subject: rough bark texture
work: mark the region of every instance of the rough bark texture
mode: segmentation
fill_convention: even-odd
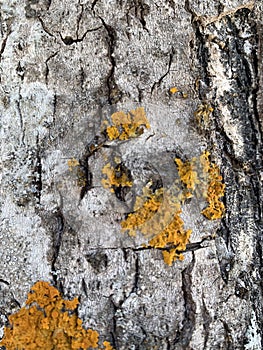
[[[145,0],[108,1],[62,0],[1,1],[0,87],[1,129],[1,248],[0,301],[1,325],[6,324],[8,315],[18,310],[25,300],[30,287],[38,280],[50,281],[62,291],[65,297],[81,296],[79,314],[86,326],[96,329],[118,349],[259,349],[263,347],[262,265],[263,261],[262,220],[262,108],[263,104],[262,91],[262,2],[240,0],[214,1],[184,0],[151,1]],[[184,261],[175,262],[172,267],[165,265],[160,250],[142,248],[143,236],[131,237],[120,232],[119,222],[127,209],[101,186],[100,168],[107,157],[120,153],[135,175],[148,177],[140,169],[141,164],[149,164],[151,174],[157,173],[168,186],[172,161],[176,154],[187,158],[199,154],[206,148],[210,149],[214,159],[220,166],[226,186],[226,216],[218,223],[209,222],[199,214],[202,203],[192,202],[185,206],[183,216],[186,228],[193,228],[193,233]],[[137,105],[145,106],[152,129],[136,139],[122,144],[116,148],[103,148],[84,162],[87,146],[100,132],[101,123],[113,109],[132,108]],[[90,186],[80,189],[66,161],[73,157],[81,160]],[[214,110],[210,118],[197,125],[192,114],[202,102],[212,105]],[[169,94],[170,86],[177,86],[181,93]]]

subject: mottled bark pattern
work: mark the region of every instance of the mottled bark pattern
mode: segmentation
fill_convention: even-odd
[[[86,327],[95,329],[117,349],[187,349],[258,350],[263,347],[262,266],[263,262],[262,221],[262,108],[263,104],[262,47],[262,2],[240,0],[214,1],[184,0],[151,1],[145,0],[77,0],[6,0],[0,2],[1,29],[0,37],[1,193],[1,224],[0,325],[7,325],[7,316],[22,307],[31,286],[38,280],[50,281],[67,297],[80,296],[79,314]],[[133,173],[146,179],[149,172],[168,185],[173,168],[168,166],[175,156],[188,157],[200,154],[206,147],[211,151],[213,160],[220,166],[226,186],[225,204],[227,213],[220,223],[210,222],[201,216],[198,204],[187,204],[184,213],[185,226],[194,230],[183,261],[176,261],[171,268],[164,264],[160,250],[143,247],[144,237],[131,238],[120,232],[120,221],[127,209],[128,204],[115,198],[100,185],[99,170],[109,156],[122,154]],[[139,138],[111,148],[97,146],[104,143],[101,126],[111,110],[145,105],[152,128]],[[67,159],[77,158],[87,182],[81,189],[67,166]],[[196,124],[194,112],[201,103],[211,105],[214,110],[209,119]],[[177,86],[179,93],[169,94],[171,86]],[[147,164],[148,169],[141,172],[141,164]],[[99,151],[91,151],[94,144]]]

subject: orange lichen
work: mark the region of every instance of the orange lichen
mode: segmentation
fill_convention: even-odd
[[[126,114],[122,111],[118,111],[120,112],[116,112],[111,115],[111,119],[113,124],[117,126],[120,126],[124,124],[130,124],[132,121],[130,114]]]
[[[133,212],[129,213],[121,223],[122,231],[126,231],[130,235],[134,237],[139,230],[143,235],[153,237],[148,241],[148,246],[163,250],[163,257],[165,262],[170,265],[177,259],[183,260],[182,252],[185,250],[191,234],[192,230],[185,230],[183,221],[180,216],[181,212],[181,205],[185,203],[186,199],[193,197],[194,195],[199,198],[204,197],[207,201],[209,205],[201,212],[205,217],[211,220],[221,218],[224,212],[224,204],[219,200],[224,194],[224,188],[218,167],[210,162],[208,152],[203,152],[200,156],[184,161],[179,158],[175,159],[179,176],[167,192],[164,188],[159,188],[153,192],[149,186],[144,187],[142,195],[136,197]],[[136,137],[143,132],[142,126],[148,128],[150,127],[143,108],[140,107],[127,113],[127,114],[122,111],[112,114],[111,119],[112,125],[106,128],[106,133],[109,140],[126,140],[132,137]],[[126,171],[122,172],[120,167],[121,163],[116,167],[112,167],[109,163],[104,167],[102,171],[108,178],[102,180],[103,186],[114,192],[116,187],[133,186],[130,176],[128,176]],[[210,114],[214,109],[207,104],[200,105],[195,113],[196,120],[201,123],[206,127],[208,123]],[[170,94],[178,92],[177,87],[170,87]],[[184,98],[187,98],[187,94],[182,93]]]
[[[178,208],[178,211],[174,215],[172,221],[158,234],[149,241],[149,246],[156,248],[168,248],[173,247],[173,248],[162,251],[165,264],[166,262],[170,267],[176,259],[183,260],[183,255],[181,252],[186,250],[186,245],[189,241],[190,235],[191,237],[192,230],[185,230],[183,221],[180,217],[181,209]]]
[[[222,217],[224,210],[224,204],[218,200],[224,195],[224,186],[219,172],[219,168],[209,160],[209,152],[204,152],[198,157],[194,157],[190,160],[184,162],[178,158],[175,159],[180,180],[176,180],[174,184],[169,190],[165,192],[164,188],[159,189],[153,194],[147,186],[143,190],[143,196],[137,196],[134,207],[134,211],[127,216],[121,223],[122,230],[127,231],[130,235],[135,236],[137,229],[143,234],[148,236],[152,234],[153,238],[148,242],[148,246],[156,248],[163,249],[163,257],[165,262],[170,265],[177,259],[182,260],[185,249],[193,230],[185,230],[183,221],[180,216],[181,212],[181,206],[187,198],[202,193],[210,205],[201,212],[209,219],[216,219]],[[184,187],[180,190],[180,182]]]
[[[222,177],[219,170],[218,166],[215,164],[210,162],[209,157],[209,152],[205,151],[197,158],[196,156],[189,161],[183,162],[179,159],[174,159],[177,165],[180,178],[182,182],[190,192],[185,192],[186,198],[192,196],[195,189],[200,189],[209,204],[208,207],[203,210],[202,213],[207,219],[211,220],[218,219],[222,218],[225,210],[224,205],[219,199],[224,196],[225,185],[222,182]]]
[[[114,192],[114,189],[118,187],[130,187],[134,184],[132,183],[130,174],[126,171],[128,169],[120,162],[114,167],[109,163],[104,166],[102,170],[102,172],[107,178],[101,180],[102,184],[105,188],[109,188],[111,192]]]
[[[203,215],[210,220],[220,219],[224,215],[225,209],[223,202],[220,201],[220,198],[224,196],[225,189],[225,185],[222,182],[222,177],[219,170],[218,165],[211,163],[208,170],[209,180],[208,188],[206,193],[205,196],[206,199],[209,204],[202,212]]]
[[[144,197],[137,196],[134,207],[134,212],[128,214],[127,218],[121,222],[121,226],[124,231],[128,231],[129,235],[133,237],[136,233],[136,229],[140,229],[141,232],[145,234],[149,234],[147,227],[143,227],[144,224],[149,223],[149,221],[159,209],[162,202],[162,198],[163,192],[162,190],[157,190],[155,194],[150,195],[146,201]]]
[[[5,327],[4,336],[0,344],[0,346],[5,346],[7,350],[16,350],[20,349],[35,350],[41,349],[50,350],[78,350],[83,349],[98,348],[98,344],[99,336],[98,332],[90,329],[86,330],[82,327],[82,322],[77,316],[75,312],[79,302],[77,297],[72,300],[64,300],[61,296],[58,290],[47,282],[38,281],[31,289],[26,302],[26,306],[21,308],[17,313],[9,316],[10,327]],[[111,349],[109,343],[105,342],[108,347],[107,349]]]
[[[139,107],[135,109],[128,112],[127,114],[122,111],[116,112],[111,115],[111,119],[112,125],[106,128],[106,133],[110,141],[111,140],[127,140],[131,138],[137,137],[143,133],[143,126],[150,129],[150,125],[148,121],[143,107]]]
[[[180,217],[181,209],[178,198],[170,194],[172,193],[166,193],[164,198],[164,188],[159,189],[153,194],[148,193],[146,201],[144,197],[137,197],[134,209],[137,211],[129,214],[127,218],[121,222],[122,229],[127,231],[131,235],[135,235],[137,230],[147,236],[154,235],[154,237],[148,241],[148,246],[159,249],[167,248],[163,252],[163,257],[166,264],[170,265],[177,259],[183,260],[183,256],[181,252],[185,250],[191,234],[192,230],[184,230],[184,225],[183,221]]]
[[[73,171],[74,168],[80,165],[78,160],[74,158],[70,159],[67,161],[68,165],[70,171]]]
[[[106,350],[114,350],[114,349],[109,342],[105,341],[103,342],[104,348]]]
[[[171,87],[170,89],[170,93],[173,94],[177,93],[179,90],[178,91],[177,87]]]
[[[185,186],[187,190],[187,191],[183,192],[186,198],[192,197],[192,194],[195,189],[197,183],[198,184],[199,183],[197,174],[196,165],[196,158],[194,158],[190,161],[188,160],[185,162],[178,158],[177,159],[176,157],[175,162],[177,165],[179,176],[181,181]]]

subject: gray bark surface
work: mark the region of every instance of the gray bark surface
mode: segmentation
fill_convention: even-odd
[[[87,328],[94,328],[117,349],[209,349],[258,350],[263,348],[262,259],[262,143],[262,55],[262,1],[228,0],[224,1],[174,0],[79,1],[73,0],[0,1],[1,38],[0,50],[1,179],[0,278],[0,325],[7,325],[7,317],[23,305],[30,287],[38,280],[50,281],[68,298],[80,296],[79,315]],[[212,158],[220,167],[226,186],[225,203],[227,215],[219,222],[208,221],[199,213],[203,203],[191,202],[184,207],[183,216],[185,227],[194,230],[183,261],[177,261],[170,267],[164,264],[160,249],[141,248],[146,239],[142,236],[130,237],[120,231],[120,220],[128,209],[101,185],[101,169],[106,159],[120,153],[138,177],[148,176],[140,171],[140,165],[149,162],[152,172],[156,171],[165,183],[169,186],[169,165],[177,154],[190,158],[197,155],[207,148],[211,151]],[[74,158],[84,160],[87,146],[101,131],[101,122],[110,117],[110,110],[145,106],[151,128],[138,138],[113,147],[103,148],[89,158],[88,176],[92,175],[91,188],[78,188],[73,173],[68,170],[67,159]],[[205,102],[215,110],[202,125],[196,125],[194,111]],[[169,94],[171,86],[175,86],[182,92]]]

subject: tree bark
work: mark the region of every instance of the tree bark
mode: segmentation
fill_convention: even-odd
[[[0,320],[2,327],[8,323],[7,317],[23,305],[30,287],[38,280],[50,281],[68,298],[80,296],[79,315],[87,328],[95,329],[117,349],[239,349],[254,350],[263,348],[262,332],[263,322],[262,289],[262,143],[262,56],[262,1],[229,0],[225,1],[131,0],[121,1],[31,0],[21,1],[1,0],[0,88],[1,92],[1,229]],[[205,149],[209,149],[213,161],[219,165],[226,188],[224,200],[226,212],[222,220],[210,222],[199,214],[204,202],[192,200],[184,206],[182,216],[185,227],[193,230],[183,261],[175,261],[171,267],[164,263],[161,250],[142,246],[148,240],[138,233],[135,238],[121,232],[120,222],[131,207],[101,186],[101,169],[108,160],[120,155],[139,182],[157,175],[165,185],[169,187],[176,157],[189,158],[200,155]],[[101,138],[103,121],[109,120],[112,110],[132,109],[143,106],[152,127],[137,138],[120,143],[108,142],[87,158],[87,150]],[[79,187],[79,175],[69,169],[68,159],[79,159],[86,183]],[[193,116],[196,109],[211,105],[213,112],[198,120]],[[170,87],[176,87],[178,92],[170,93]]]

